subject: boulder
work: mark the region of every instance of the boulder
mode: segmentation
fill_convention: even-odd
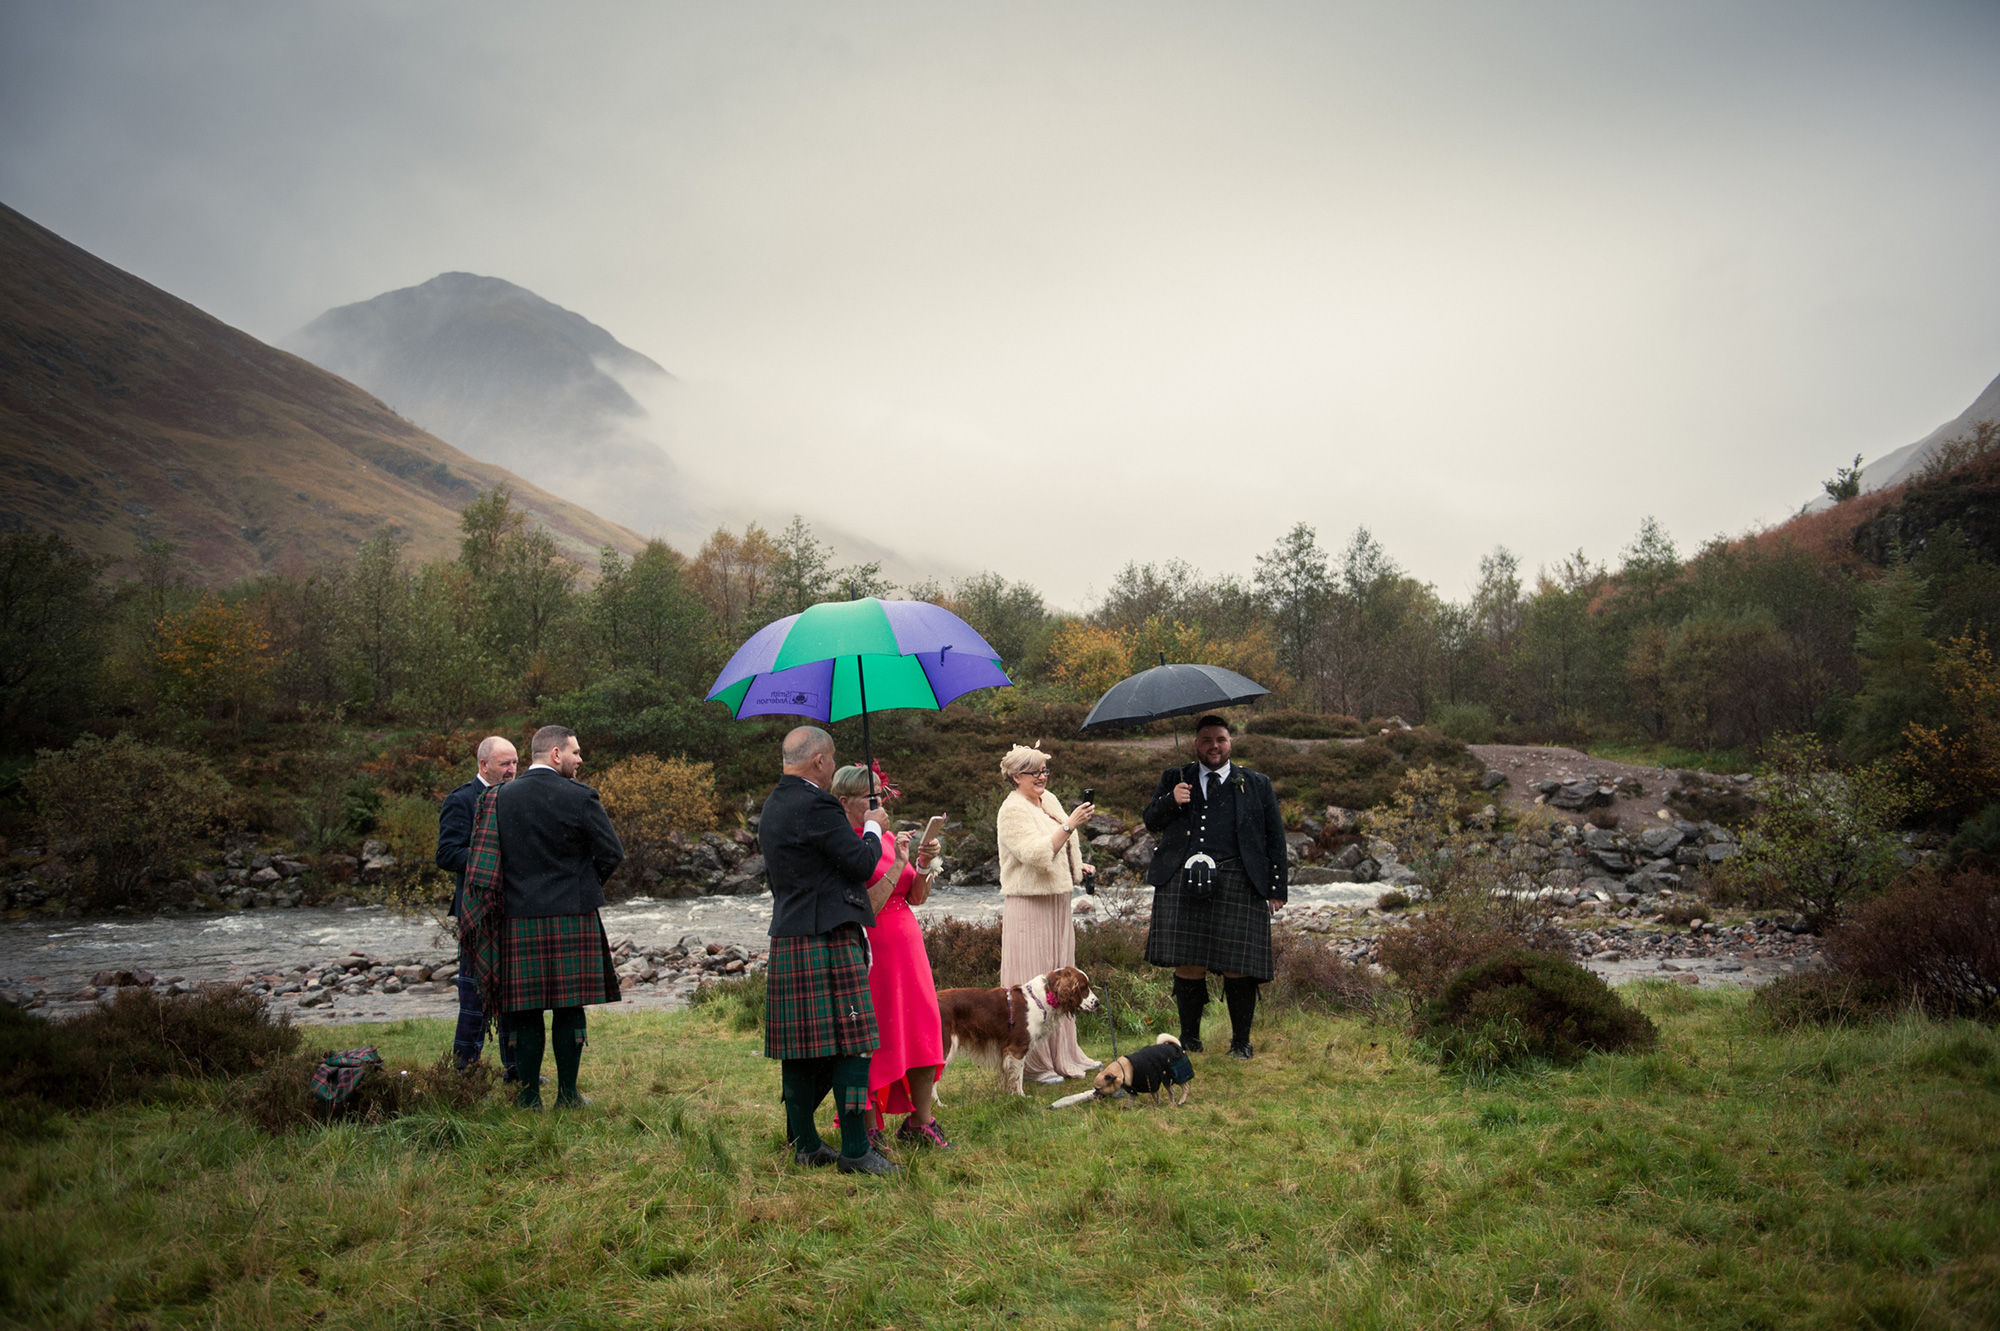
[[[1650,855],[1656,857],[1670,855],[1685,838],[1683,832],[1672,826],[1648,827],[1638,835],[1638,844]]]
[[[1349,833],[1357,830],[1360,824],[1361,816],[1359,811],[1344,808],[1337,806],[1327,806],[1323,815],[1325,827],[1337,833]]]
[[[1131,848],[1134,838],[1128,835],[1115,833],[1095,836],[1091,842],[1092,848],[1114,855],[1121,856]]]
[[[1480,779],[1480,786],[1482,790],[1493,790],[1508,782],[1507,774],[1496,769],[1489,769],[1483,773]]]
[[[249,883],[254,887],[267,889],[281,880],[281,875],[275,868],[268,866],[256,870],[250,875]],[[394,860],[389,860],[392,865]]]
[[[1142,834],[1135,838],[1132,845],[1122,856],[1123,862],[1135,870],[1144,871],[1151,865],[1154,849],[1154,842],[1150,834]],[[997,882],[997,860],[994,866],[995,879]]]
[[[1333,868],[1352,870],[1366,857],[1365,852],[1359,843],[1349,843],[1341,848],[1329,861]]]

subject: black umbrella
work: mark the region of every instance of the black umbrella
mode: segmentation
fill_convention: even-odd
[[[1172,716],[1190,714],[1248,702],[1270,691],[1244,676],[1222,667],[1194,664],[1164,664],[1144,671],[1112,686],[1095,705],[1080,728],[1082,732],[1135,725]]]

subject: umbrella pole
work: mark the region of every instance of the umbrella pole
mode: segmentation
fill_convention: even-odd
[[[865,659],[858,654],[856,660],[864,744],[864,761],[868,771],[869,783],[870,808],[879,807],[879,802],[874,767],[865,686]]]

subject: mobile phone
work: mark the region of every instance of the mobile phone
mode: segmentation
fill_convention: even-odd
[[[1084,788],[1081,793],[1081,801],[1085,803],[1093,802],[1095,793],[1094,788]]]

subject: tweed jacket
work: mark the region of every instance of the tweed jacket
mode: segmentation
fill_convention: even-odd
[[[1229,781],[1235,789],[1236,825],[1242,869],[1260,898],[1282,902],[1287,899],[1288,852],[1284,827],[1269,777],[1235,763]],[[1200,808],[1203,798],[1198,780],[1199,763],[1164,771],[1143,816],[1146,828],[1160,838],[1148,871],[1148,882],[1157,888],[1170,884],[1187,857],[1193,821],[1189,814]],[[1182,806],[1173,801],[1174,785],[1184,781],[1196,786],[1189,804]]]
[[[1071,834],[1059,851],[1051,850],[1052,835],[1067,813],[1053,794],[1043,792],[1040,811],[1016,790],[1007,796],[996,815],[999,868],[1002,895],[1067,895],[1082,878],[1082,854],[1078,844],[1081,832]]]
[[[624,859],[623,847],[594,788],[545,768],[533,767],[499,788],[497,796],[498,837],[507,917],[516,919],[590,913],[605,903],[602,886]]]
[[[774,911],[769,932],[772,938],[811,936],[828,933],[846,922],[872,929],[877,923],[865,889],[883,854],[882,840],[872,823],[864,824],[865,834],[858,837],[837,799],[804,778],[788,774],[783,776],[764,803],[757,834],[771,887]]]

